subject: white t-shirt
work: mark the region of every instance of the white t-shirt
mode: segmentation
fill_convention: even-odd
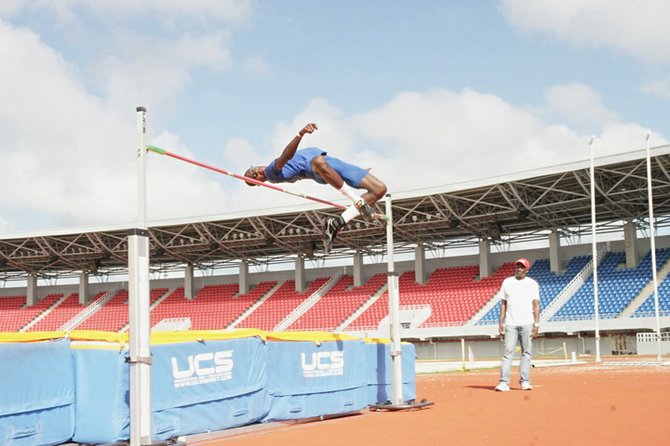
[[[506,317],[505,318],[504,325],[517,326],[530,325],[534,323],[533,308],[533,300],[540,300],[539,284],[532,278],[526,277],[520,280],[513,276],[503,280],[500,292],[501,300],[507,301]]]

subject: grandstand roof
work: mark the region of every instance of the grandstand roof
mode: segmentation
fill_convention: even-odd
[[[399,250],[409,250],[421,243],[429,247],[467,246],[485,238],[497,243],[545,238],[549,230],[558,230],[563,234],[590,233],[591,211],[589,159],[500,177],[407,192],[393,196],[394,242]],[[284,261],[299,256],[322,259],[321,228],[325,217],[339,214],[339,209],[314,207],[271,214],[225,215],[209,221],[177,221],[149,224],[151,268],[169,268],[185,264],[200,266],[235,264],[242,258],[256,264]],[[67,275],[81,271],[98,272],[126,271],[128,226],[64,232],[51,232],[32,235],[0,237],[0,280],[22,277],[29,273],[44,277]],[[648,203],[645,149],[596,159],[596,206],[599,231],[620,229],[620,221],[629,220],[647,228]],[[356,250],[369,254],[383,253],[386,239],[385,227],[381,222],[367,223],[356,220],[341,231],[329,258],[348,256]],[[670,145],[651,149],[654,208],[658,226],[666,226],[670,218]]]

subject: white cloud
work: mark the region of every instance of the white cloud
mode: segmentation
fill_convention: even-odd
[[[562,121],[570,124],[578,128],[592,128],[599,129],[608,124],[619,120],[617,114],[606,108],[602,102],[599,93],[588,86],[581,84],[570,84],[566,85],[558,85],[548,88],[545,94],[546,101],[550,110],[562,118]]]
[[[27,1],[15,0],[0,7],[0,16],[13,17],[25,13],[37,29],[48,29],[54,27],[50,15],[55,13],[57,34],[64,40],[59,43],[77,60],[70,61],[80,70],[76,75],[86,82],[86,87],[92,87],[108,107],[126,110],[140,104],[168,112],[176,107],[175,101],[193,81],[193,72],[203,68],[217,74],[230,70],[233,65],[230,24],[242,24],[249,20],[253,11],[252,1],[196,0],[187,2],[172,0],[149,0],[140,2],[127,0],[112,2],[73,0],[35,0]],[[255,69],[258,73],[270,70],[259,56],[245,64],[246,69]],[[141,22],[149,25],[138,26]]]
[[[409,92],[398,95],[378,109],[343,120],[347,132],[361,135],[355,145],[371,147],[360,155],[348,151],[349,160],[358,164],[370,163],[374,169],[373,173],[386,182],[392,192],[478,179],[580,160],[588,158],[588,136],[564,124],[552,124],[542,120],[543,112],[514,106],[496,96],[465,89],[460,92],[437,90],[424,93]],[[634,123],[620,123],[615,120],[600,119],[614,114],[594,105],[603,130],[598,135],[598,156],[610,154],[643,147],[646,129]],[[655,134],[654,145],[666,142],[662,136]],[[553,91],[562,90],[557,86]]]
[[[105,95],[95,95],[86,89],[75,66],[28,29],[18,29],[0,20],[0,96],[0,163],[4,167],[0,188],[6,191],[0,210],[0,229],[22,228],[23,223],[12,216],[28,214],[58,222],[60,226],[126,223],[136,218],[135,116],[127,111],[139,103],[158,110],[157,103],[169,105],[190,81],[191,71],[202,66],[219,73],[230,69],[229,35],[223,32],[182,35],[168,42],[128,32],[122,34],[115,47],[105,50],[100,72],[104,75]],[[624,122],[604,106],[597,91],[578,84],[548,88],[544,105],[535,109],[510,104],[498,95],[467,89],[459,91],[444,89],[396,94],[380,107],[349,116],[323,98],[315,98],[286,122],[279,122],[258,148],[242,138],[226,141],[212,158],[201,161],[240,173],[251,164],[270,163],[306,122],[317,122],[320,130],[304,139],[302,146],[319,146],[343,160],[374,169],[372,173],[387,183],[392,193],[482,178],[587,158],[588,135],[575,124],[586,122],[597,126],[598,150],[601,155],[643,147],[646,130],[636,123]],[[248,187],[241,181],[152,154],[148,158],[149,220],[180,218],[300,205],[312,208],[313,203],[266,189]],[[153,112],[150,142],[194,159],[195,155],[176,135],[161,128]],[[347,201],[332,188],[306,181],[280,186],[286,189],[343,203]],[[653,145],[666,142],[661,135],[653,134]]]
[[[564,121],[584,119],[596,123],[596,157],[643,148],[647,129],[635,123],[620,123],[616,115],[601,104],[598,93],[580,85],[552,86],[547,92],[547,102],[540,110],[514,106],[497,96],[467,89],[460,92],[437,90],[422,93],[408,92],[399,94],[377,109],[352,116],[344,115],[324,99],[315,99],[289,122],[278,124],[267,145],[276,148],[265,154],[259,153],[241,140],[236,140],[228,149],[228,157],[245,159],[240,166],[241,171],[249,164],[263,164],[278,156],[284,146],[305,123],[313,121],[318,123],[320,130],[304,138],[301,147],[316,146],[324,148],[332,155],[363,167],[372,167],[372,173],[388,184],[390,192],[395,193],[474,180],[587,159],[589,155],[588,141],[592,133],[578,131]],[[278,197],[276,192],[244,187],[232,193],[231,209],[259,209],[265,207],[300,204],[300,200],[286,196]],[[296,184],[282,184],[283,188],[343,203],[342,196],[332,189],[309,181],[303,181]],[[653,145],[665,144],[666,138],[655,132],[652,137]],[[549,110],[557,123],[550,123],[543,119]],[[223,185],[227,190],[235,186]]]
[[[115,47],[103,56],[102,60],[92,62],[94,78],[98,79],[105,96],[108,105],[121,108],[137,102],[157,108],[168,106],[191,81],[190,74],[194,69],[205,67],[215,72],[224,72],[232,66],[232,60],[228,46],[229,34],[221,31],[215,33],[199,35],[184,35],[174,39],[160,39],[128,32],[119,34],[115,40]]]
[[[0,189],[13,192],[3,194],[2,225],[11,227],[15,223],[7,220],[11,214],[51,215],[50,221],[60,226],[125,223],[136,218],[136,142],[135,117],[132,113],[120,112],[105,106],[101,99],[90,94],[79,85],[74,69],[56,52],[47,46],[32,32],[13,28],[0,21],[0,58],[4,61],[0,76],[0,93],[4,99],[0,103],[0,164],[4,167],[0,182]],[[213,204],[223,199],[223,191],[218,181],[172,163],[160,166],[160,176],[155,173],[156,160],[149,159],[151,182],[147,189],[151,197],[150,218],[170,218],[178,216],[217,212],[221,208]],[[168,146],[180,148],[178,138],[161,133],[154,141],[173,143]]]
[[[262,57],[258,56],[252,56],[245,59],[241,64],[244,70],[249,73],[253,75],[261,77],[266,76],[272,72],[272,68]]]
[[[560,1],[548,0],[503,0],[500,7],[503,14],[511,24],[525,31],[546,33],[580,47],[607,48],[622,52],[647,62],[665,64],[670,63],[670,29],[667,25],[670,21],[670,3],[665,0],[621,0],[617,1],[605,0],[564,0]]]
[[[0,233],[4,233],[13,232],[15,228],[14,224],[6,220],[1,216],[0,217]]]
[[[145,0],[141,1],[129,0],[116,0],[112,2],[92,2],[88,0],[69,0],[79,6],[87,7],[105,17],[110,15],[122,18],[132,16],[143,16],[156,17],[160,19],[173,21],[184,20],[195,20],[203,22],[212,21],[234,23],[248,20],[252,12],[252,0],[191,0],[187,1],[177,0]]]
[[[87,11],[107,20],[119,21],[135,18],[149,17],[158,22],[195,21],[202,22],[239,23],[247,21],[252,13],[252,0],[145,0],[141,1],[131,0],[100,1],[80,0],[3,0],[0,4],[0,17],[13,17],[23,12],[38,13],[48,15],[55,15],[57,21],[66,23],[76,21],[79,11]]]
[[[3,198],[3,205],[10,207],[34,206],[54,211],[61,205],[65,213],[88,213],[78,197],[87,196],[93,199],[92,184],[103,184],[107,180],[113,183],[118,174],[115,170],[105,170],[106,175],[90,177],[89,172],[96,172],[103,166],[118,167],[124,163],[119,148],[133,140],[126,141],[118,130],[125,125],[123,121],[107,114],[97,98],[90,96],[73,81],[73,70],[60,55],[49,48],[34,34],[25,30],[15,30],[0,21],[0,56],[4,62],[0,75],[0,88],[3,99],[0,103],[0,161],[6,173],[0,179],[3,190],[18,191]],[[64,170],[73,172],[63,181],[58,177]],[[100,203],[102,213],[104,203]],[[83,214],[77,218],[87,218]]]
[[[670,76],[664,78],[653,81],[648,82],[644,84],[640,87],[641,91],[650,95],[662,97],[666,99],[670,99]]]

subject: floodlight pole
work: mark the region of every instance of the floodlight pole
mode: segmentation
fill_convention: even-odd
[[[404,404],[402,390],[402,355],[400,334],[399,307],[399,287],[398,274],[395,270],[394,263],[393,219],[392,216],[391,195],[387,194],[385,198],[386,216],[387,216],[386,225],[387,234],[388,288],[390,328],[391,348],[392,378],[392,399],[391,403],[394,405],[400,405]]]
[[[596,217],[595,190],[594,157],[593,145],[594,139],[592,135],[589,142],[590,150],[590,183],[591,205],[592,244],[593,280],[594,303],[595,335],[595,345],[596,353],[595,362],[601,363],[600,344],[599,317],[598,279],[597,263]]]
[[[129,360],[130,374],[130,446],[148,445],[152,443],[151,432],[151,372],[149,294],[149,244],[146,220],[146,177],[145,172],[146,148],[145,144],[146,122],[146,108],[137,106],[137,199],[138,211],[136,227],[128,232],[128,255],[129,309],[130,313],[129,340],[130,356]]]
[[[653,205],[653,195],[651,169],[651,165],[650,146],[649,141],[651,133],[647,132],[646,137],[646,162],[647,172],[648,194],[649,219],[650,233],[650,245],[652,265],[652,273],[654,292],[654,298],[657,346],[657,359],[660,363],[662,359],[659,306],[658,289],[657,268],[655,246],[655,229]]]

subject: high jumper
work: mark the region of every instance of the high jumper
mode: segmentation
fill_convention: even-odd
[[[328,155],[326,151],[316,146],[298,150],[298,146],[305,134],[310,134],[319,128],[316,123],[307,123],[293,138],[284,149],[279,157],[266,166],[253,166],[246,170],[244,176],[257,181],[247,181],[247,185],[254,186],[266,181],[273,183],[293,182],[304,179],[311,179],[321,184],[329,184],[352,201],[351,205],[346,208],[338,218],[328,217],[324,223],[324,252],[329,252],[340,229],[353,219],[359,215],[367,221],[375,220],[376,214],[372,206],[386,194],[387,188],[385,184],[365,169]],[[353,189],[366,189],[361,196]]]

